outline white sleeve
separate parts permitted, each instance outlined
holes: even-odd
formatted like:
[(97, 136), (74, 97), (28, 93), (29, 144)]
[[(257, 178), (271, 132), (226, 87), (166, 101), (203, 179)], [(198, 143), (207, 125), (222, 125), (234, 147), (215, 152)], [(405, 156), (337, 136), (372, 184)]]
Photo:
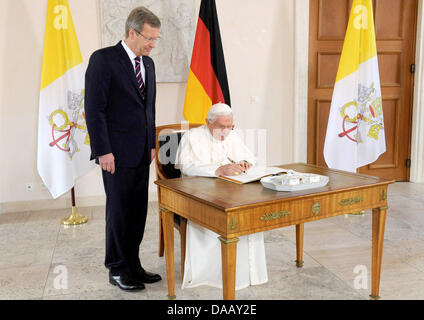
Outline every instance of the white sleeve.
[(184, 134), (182, 138), (177, 151), (176, 158), (175, 168), (179, 169), (183, 175), (192, 176), (217, 177), (215, 172), (219, 167), (219, 165), (209, 164), (196, 164), (197, 160), (197, 156), (193, 150), (190, 139), (189, 138), (190, 134)]
[(187, 176), (194, 176), (213, 177), (217, 177), (216, 173), (215, 175), (216, 170), (220, 167), (217, 165), (185, 165), (180, 169), (182, 173), (183, 174)]

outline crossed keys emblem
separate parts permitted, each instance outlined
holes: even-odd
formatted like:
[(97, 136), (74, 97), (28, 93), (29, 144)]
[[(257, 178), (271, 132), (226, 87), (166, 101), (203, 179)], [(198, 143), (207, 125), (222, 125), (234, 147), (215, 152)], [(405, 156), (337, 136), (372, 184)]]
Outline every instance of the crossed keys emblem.
[[(380, 130), (384, 128), (382, 102), (381, 96), (377, 96), (373, 82), (369, 88), (360, 84), (359, 85), (359, 96), (357, 100), (351, 101), (342, 106), (339, 111), (340, 111), (342, 119), (342, 132), (337, 135), (341, 138), (347, 137), (346, 138), (356, 143), (362, 143), (363, 141), (361, 134), (362, 128), (368, 131), (367, 136), (378, 141)], [(352, 134), (355, 132), (356, 130), (356, 134)]]
[[(67, 153), (71, 160), (75, 153), (80, 151), (78, 144), (74, 137), (77, 129), (87, 132), (87, 130), (85, 119), (85, 114), (83, 110), (84, 90), (83, 89), (79, 95), (68, 90), (67, 103), (68, 108), (70, 111), (70, 117), (67, 115), (69, 114), (62, 109), (58, 109), (52, 112), (49, 117), (49, 122), (52, 129), (52, 140), (49, 144), (50, 147), (56, 147), (60, 150)], [(90, 143), (88, 132), (85, 138), (84, 144), (90, 145)]]

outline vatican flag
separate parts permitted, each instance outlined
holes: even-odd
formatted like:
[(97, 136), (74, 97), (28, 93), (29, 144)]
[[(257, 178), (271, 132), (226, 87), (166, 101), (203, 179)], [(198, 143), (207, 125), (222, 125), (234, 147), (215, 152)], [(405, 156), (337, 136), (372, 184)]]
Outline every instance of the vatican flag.
[(39, 106), (38, 151), (38, 159), (37, 163), (38, 171), (44, 183), (54, 198), (58, 197), (71, 189), (74, 185), (75, 180), (95, 166), (90, 160), (90, 153), (89, 138), (85, 122), (84, 105), (84, 74), (85, 70), (69, 7), (67, 0), (48, 0), (43, 57)]
[(376, 161), (380, 155), (386, 151), (382, 102), (377, 55), (372, 6), (372, 0), (354, 0), (353, 2), (339, 66), (331, 104), (324, 149), (324, 157), (328, 167), (338, 169), (355, 172), (357, 168)]

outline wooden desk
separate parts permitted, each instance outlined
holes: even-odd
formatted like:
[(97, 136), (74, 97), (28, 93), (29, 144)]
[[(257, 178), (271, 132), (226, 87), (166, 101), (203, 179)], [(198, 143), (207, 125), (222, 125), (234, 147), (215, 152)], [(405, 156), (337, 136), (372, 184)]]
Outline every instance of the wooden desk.
[(371, 298), (378, 299), (386, 213), (387, 205), (388, 184), (395, 182), (374, 177), (333, 170), (305, 164), (289, 164), (280, 167), (306, 173), (314, 173), (328, 176), (330, 180), (326, 187), (294, 192), (279, 192), (264, 188), (259, 182), (240, 185), (220, 179), (195, 177), (155, 181), (158, 186), (160, 212), (163, 224), (168, 289), (168, 298), (175, 299), (174, 264), (174, 213), (186, 218), (219, 234), (221, 243), (223, 290), (223, 299), (235, 299), (236, 249), (239, 236), (288, 226), (296, 224), (296, 235), (297, 267), (303, 267), (303, 245), (304, 223), (307, 222), (368, 209), (372, 209), (372, 271)]

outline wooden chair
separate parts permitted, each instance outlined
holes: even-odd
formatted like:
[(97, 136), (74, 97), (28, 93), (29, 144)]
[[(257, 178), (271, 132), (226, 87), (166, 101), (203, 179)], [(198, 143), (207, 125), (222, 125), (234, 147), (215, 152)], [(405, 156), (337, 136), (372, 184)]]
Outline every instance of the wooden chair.
[[(182, 136), (189, 129), (201, 126), (203, 124), (170, 124), (156, 127), (156, 138), (155, 145), (156, 155), (155, 159), (156, 179), (159, 180), (177, 178), (181, 176), (181, 172), (174, 167), (176, 152)], [(175, 214), (174, 217), (174, 227), (180, 232), (181, 254), (181, 279), (183, 279), (184, 273), (185, 254), (186, 244), (186, 231), (187, 221), (186, 219)], [(159, 245), (158, 254), (161, 258), (164, 254), (164, 239), (162, 221), (161, 211), (159, 207)], [(164, 148), (160, 149), (164, 144), (169, 144)], [(160, 196), (158, 192), (158, 201)]]

